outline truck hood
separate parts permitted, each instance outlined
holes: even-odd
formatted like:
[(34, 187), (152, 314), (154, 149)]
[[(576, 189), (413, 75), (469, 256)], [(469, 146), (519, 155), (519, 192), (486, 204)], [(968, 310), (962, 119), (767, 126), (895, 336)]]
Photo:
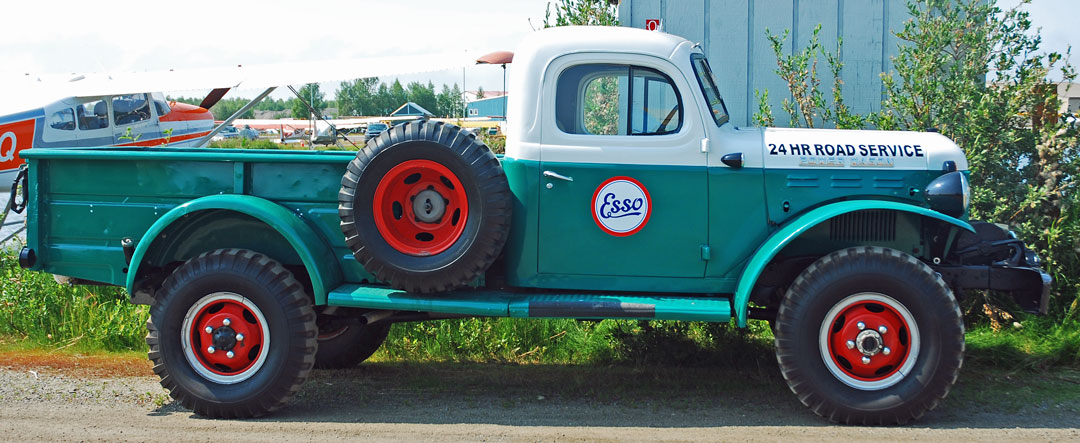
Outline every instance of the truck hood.
[(764, 152), (764, 167), (774, 169), (824, 168), (829, 169), (852, 169), (941, 170), (946, 161), (954, 162), (958, 170), (968, 170), (968, 163), (961, 149), (950, 139), (938, 133), (927, 132), (858, 130), (772, 128), (763, 130)]

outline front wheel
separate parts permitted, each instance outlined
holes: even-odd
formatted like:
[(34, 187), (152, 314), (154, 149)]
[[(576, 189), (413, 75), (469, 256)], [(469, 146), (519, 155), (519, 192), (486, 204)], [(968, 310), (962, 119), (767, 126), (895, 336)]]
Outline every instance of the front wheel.
[(964, 329), (960, 310), (950, 290), (932, 269), (914, 257), (895, 250), (877, 247), (858, 247), (834, 252), (813, 263), (798, 276), (785, 295), (777, 314), (775, 332), (777, 357), (781, 371), (789, 386), (802, 402), (816, 413), (832, 421), (850, 424), (902, 424), (918, 418), (936, 406), (956, 381), (964, 355)]
[(168, 277), (151, 307), (147, 341), (155, 372), (172, 397), (197, 414), (215, 418), (251, 417), (263, 415), (284, 405), (295, 393), (311, 371), (317, 346), (315, 314), (310, 301), (301, 284), (280, 264), (261, 254), (242, 249), (224, 249), (205, 253), (186, 262)]

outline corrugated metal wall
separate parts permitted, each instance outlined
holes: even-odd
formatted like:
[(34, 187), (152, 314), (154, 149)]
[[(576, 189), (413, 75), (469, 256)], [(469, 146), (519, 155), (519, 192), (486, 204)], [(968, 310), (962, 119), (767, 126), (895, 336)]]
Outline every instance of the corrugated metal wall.
[[(644, 28), (648, 19), (661, 19), (665, 31), (702, 44), (715, 72), (733, 121), (738, 125), (748, 125), (757, 107), (754, 91), (768, 89), (777, 125), (786, 125), (789, 119), (780, 106), (782, 99), (790, 96), (785, 83), (776, 74), (776, 59), (766, 35), (766, 30), (781, 35), (786, 28), (792, 30), (784, 48), (790, 53), (807, 45), (815, 25), (822, 24), (819, 40), (828, 51), (836, 52), (837, 34), (843, 37), (844, 46), (840, 55), (845, 65), (842, 74), (845, 101), (856, 112), (863, 113), (879, 109), (882, 89), (879, 73), (891, 70), (890, 58), (896, 54), (898, 41), (893, 32), (900, 30), (909, 16), (903, 0), (620, 0), (619, 18), (622, 25)], [(821, 59), (818, 66), (822, 92), (831, 97), (832, 78), (825, 60)]]

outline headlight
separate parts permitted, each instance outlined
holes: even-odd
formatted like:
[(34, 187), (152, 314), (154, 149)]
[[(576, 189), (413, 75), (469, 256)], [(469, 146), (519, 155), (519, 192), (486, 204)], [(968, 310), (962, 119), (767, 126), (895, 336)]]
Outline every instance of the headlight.
[(931, 208), (941, 213), (955, 217), (961, 217), (967, 210), (970, 200), (970, 189), (966, 178), (963, 172), (956, 171), (944, 174), (931, 182), (925, 190), (928, 202)]

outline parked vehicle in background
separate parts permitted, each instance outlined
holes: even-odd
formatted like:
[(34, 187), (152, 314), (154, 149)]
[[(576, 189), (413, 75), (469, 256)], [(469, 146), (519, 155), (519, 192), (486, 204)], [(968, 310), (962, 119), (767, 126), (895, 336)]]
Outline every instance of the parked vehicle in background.
[(367, 126), (365, 134), (364, 141), (366, 142), (371, 139), (377, 137), (389, 128), (389, 125), (382, 123), (372, 123)]
[(969, 288), (1007, 291), (1028, 312), (1046, 313), (1050, 284), (1037, 256), (1003, 226), (968, 219), (968, 160), (953, 142), (938, 133), (734, 128), (702, 49), (680, 37), (637, 29), (606, 27), (563, 27), (533, 33), (515, 53), (505, 157), (497, 158), (480, 139), (453, 125), (426, 120), (368, 127), (369, 143), (359, 152), (321, 152), (119, 148), (25, 150), (30, 174), (21, 176), (29, 204), (27, 245), (20, 253), (20, 265), (94, 284), (125, 285), (133, 303), (150, 304), (149, 355), (164, 387), (183, 405), (209, 417), (256, 417), (285, 405), (314, 367), (344, 367), (366, 360), (382, 343), (392, 323), (469, 316), (536, 318), (679, 320), (716, 322), (766, 320), (773, 326), (779, 370), (800, 401), (828, 420), (854, 424), (899, 424), (918, 418), (941, 402), (957, 379), (964, 356), (964, 326), (957, 301)]
[(212, 137), (211, 141), (218, 141), (236, 138), (240, 137), (240, 131), (233, 126), (225, 126), (224, 128)]

